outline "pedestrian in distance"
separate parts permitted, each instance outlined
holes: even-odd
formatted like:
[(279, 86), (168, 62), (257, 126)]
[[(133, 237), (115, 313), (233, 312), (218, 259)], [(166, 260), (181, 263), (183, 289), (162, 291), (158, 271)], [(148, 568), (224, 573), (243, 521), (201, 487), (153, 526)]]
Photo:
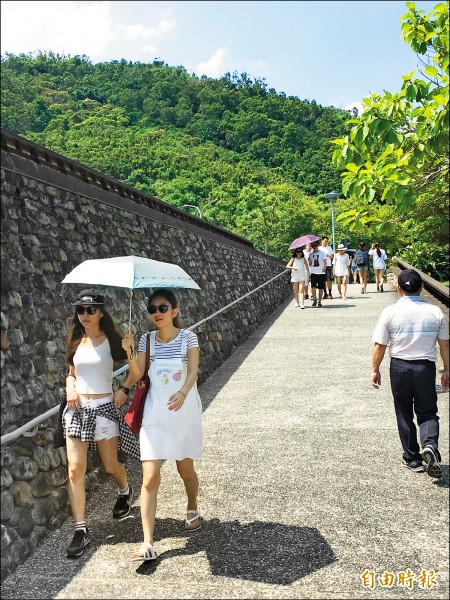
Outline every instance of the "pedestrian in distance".
[(354, 257), (356, 252), (352, 252), (350, 255), (350, 267), (352, 278), (352, 283), (357, 285), (358, 281), (358, 272), (357, 267), (355, 263)]
[(365, 248), (365, 242), (361, 241), (360, 240), (358, 249), (355, 253), (354, 259), (353, 259), (356, 266), (360, 281), (361, 287), (361, 294), (367, 294), (367, 287), (369, 271), (369, 254)]
[[(307, 243), (309, 244), (306, 244), (304, 250), (303, 249), (304, 254), (304, 258), (308, 261), (309, 254), (310, 254), (312, 250), (312, 246), (311, 243)], [(309, 299), (310, 295), (309, 296), (310, 286), (310, 272), (309, 274), (308, 281), (306, 282), (305, 289), (305, 300)]]
[(323, 236), (321, 241), (321, 245), (320, 249), (325, 253), (327, 257), (326, 274), (326, 286), (323, 297), (325, 299), (333, 299), (332, 291), (333, 273), (333, 266), (334, 252), (333, 248), (329, 244), (329, 240), (327, 236)]
[(66, 359), (69, 371), (66, 381), (66, 391), (67, 405), (62, 415), (67, 450), (69, 499), (75, 524), (73, 539), (67, 549), (67, 555), (72, 558), (80, 556), (91, 540), (85, 519), (86, 498), (85, 481), (88, 447), (98, 451), (105, 471), (112, 475), (118, 487), (118, 496), (111, 515), (119, 520), (130, 514), (133, 492), (128, 480), (125, 466), (118, 461), (118, 448), (139, 458), (139, 447), (137, 441), (118, 410), (127, 400), (131, 380), (127, 378), (123, 386), (113, 395), (112, 382), (113, 362), (126, 362), (127, 356), (122, 347), (122, 334), (105, 308), (105, 297), (96, 289), (87, 289), (80, 292), (74, 304), (75, 313), (68, 329)]
[(130, 375), (134, 381), (140, 380), (144, 374), (147, 339), (149, 335), (150, 359), (149, 375), (150, 387), (145, 402), (141, 428), (139, 434), (143, 479), (141, 494), (141, 513), (144, 540), (139, 549), (132, 553), (131, 560), (140, 561), (155, 560), (157, 556), (154, 547), (154, 531), (158, 489), (160, 485), (161, 460), (175, 460), (178, 471), (183, 481), (187, 497), (187, 510), (184, 529), (189, 533), (201, 528), (203, 514), (198, 510), (197, 501), (199, 484), (193, 460), (201, 458), (203, 437), (202, 428), (202, 406), (196, 384), (199, 360), (199, 346), (196, 334), (184, 328), (180, 318), (177, 298), (170, 290), (160, 289), (151, 294), (148, 301), (148, 310), (152, 324), (156, 327), (156, 331), (145, 333), (140, 339), (137, 358), (134, 358), (134, 343), (132, 335), (125, 336), (121, 345), (130, 357)]
[(313, 301), (312, 307), (323, 307), (321, 302), (326, 284), (326, 268), (327, 258), (326, 253), (319, 249), (318, 242), (312, 242), (312, 249), (308, 256), (308, 261), (311, 277), (311, 289)]
[(304, 309), (305, 289), (306, 291), (309, 279), (309, 267), (306, 259), (305, 259), (303, 250), (299, 248), (294, 251), (292, 257), (286, 266), (287, 269), (291, 269), (291, 283), (293, 284), (294, 300), (295, 306)]
[(377, 288), (377, 292), (384, 292), (383, 284), (384, 280), (384, 273), (386, 269), (386, 264), (387, 256), (385, 250), (380, 248), (379, 243), (372, 243), (371, 249), (370, 249), (368, 254), (373, 257), (373, 269), (374, 269)]
[(350, 258), (346, 251), (344, 244), (339, 244), (337, 249), (338, 251), (333, 260), (333, 264), (334, 276), (335, 276), (338, 289), (339, 298), (346, 299), (347, 291), (347, 277), (350, 277)]
[[(406, 269), (399, 274), (397, 288), (400, 298), (396, 304), (386, 307), (381, 314), (372, 338), (374, 345), (372, 357), (372, 387), (379, 388), (381, 384), (380, 366), (387, 346), (390, 345), (390, 378), (398, 429), (403, 451), (403, 465), (416, 473), (426, 471), (430, 477), (438, 478), (442, 477), (441, 458), (438, 447), (439, 425), (436, 385), (436, 343), (438, 344), (444, 367), (441, 379), (442, 388), (447, 392), (449, 388), (449, 335), (448, 326), (441, 310), (420, 298), (423, 283), (420, 274), (413, 269)], [(414, 413), (415, 413), (419, 430), (422, 453), (418, 444)]]

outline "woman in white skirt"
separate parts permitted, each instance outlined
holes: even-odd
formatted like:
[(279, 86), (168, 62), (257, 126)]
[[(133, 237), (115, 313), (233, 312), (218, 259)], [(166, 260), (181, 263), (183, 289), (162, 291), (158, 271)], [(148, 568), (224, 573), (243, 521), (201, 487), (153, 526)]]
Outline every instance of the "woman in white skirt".
[[(150, 364), (149, 368), (150, 388), (147, 395), (139, 437), (143, 470), (143, 482), (141, 490), (141, 512), (144, 540), (139, 549), (132, 554), (132, 560), (141, 561), (157, 559), (157, 555), (153, 547), (157, 496), (160, 483), (160, 460), (175, 460), (187, 494), (187, 511), (184, 529), (189, 532), (199, 529), (202, 523), (202, 515), (197, 506), (198, 480), (193, 461), (201, 457), (203, 440), (202, 427), (202, 406), (196, 384), (199, 360), (199, 348), (196, 334), (183, 328), (175, 295), (169, 290), (161, 289), (154, 292), (148, 300), (148, 311), (157, 331), (146, 333), (140, 339), (137, 358), (129, 359), (130, 377), (135, 381), (140, 380), (144, 374), (147, 338), (150, 345)], [(130, 356), (134, 354), (133, 336), (127, 334), (121, 344)]]
[[(346, 299), (347, 289), (347, 277), (350, 277), (350, 258), (346, 251), (344, 244), (339, 244), (337, 248), (338, 251), (333, 260), (333, 271), (335, 276), (338, 289), (339, 298)], [(344, 286), (342, 291), (341, 286)]]
[[(286, 266), (287, 269), (291, 269), (292, 272), (291, 277), (291, 283), (293, 284), (294, 298), (294, 302), (295, 306), (304, 309), (304, 304), (305, 294), (310, 276), (308, 263), (304, 255), (304, 251), (299, 248), (294, 250), (292, 257)], [(300, 295), (300, 302), (299, 299), (299, 293)]]

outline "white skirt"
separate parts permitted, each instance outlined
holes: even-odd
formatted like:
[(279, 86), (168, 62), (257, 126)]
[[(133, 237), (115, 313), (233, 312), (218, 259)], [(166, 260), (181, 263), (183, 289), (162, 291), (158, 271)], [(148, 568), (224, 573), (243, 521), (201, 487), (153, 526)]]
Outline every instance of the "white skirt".
[(178, 360), (151, 361), (150, 372), (151, 385), (145, 402), (141, 429), (139, 435), (141, 454), (141, 461), (150, 460), (182, 460), (186, 458), (197, 459), (202, 456), (203, 437), (202, 422), (202, 403), (195, 384), (191, 389), (181, 408), (177, 411), (168, 409), (168, 398), (181, 388), (186, 376), (186, 370)]

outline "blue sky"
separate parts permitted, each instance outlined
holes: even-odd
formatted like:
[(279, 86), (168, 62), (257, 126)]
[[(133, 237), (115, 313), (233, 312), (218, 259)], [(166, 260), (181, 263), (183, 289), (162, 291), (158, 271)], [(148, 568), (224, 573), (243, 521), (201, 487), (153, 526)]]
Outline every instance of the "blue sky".
[[(408, 9), (403, 1), (230, 1), (88, 1), (2, 1), (1, 52), (24, 53), (40, 49), (73, 55), (85, 54), (94, 62), (125, 59), (132, 61), (150, 62), (159, 56), (169, 65), (183, 66), (192, 74), (219, 77), (228, 71), (246, 72), (251, 78), (264, 78), (269, 87), (301, 99), (315, 100), (323, 106), (349, 107), (360, 103), (370, 92), (397, 91), (401, 86), (403, 74), (408, 73), (417, 67), (417, 57), (401, 39), (400, 18)], [(437, 2), (416, 2), (417, 8), (430, 12)]]

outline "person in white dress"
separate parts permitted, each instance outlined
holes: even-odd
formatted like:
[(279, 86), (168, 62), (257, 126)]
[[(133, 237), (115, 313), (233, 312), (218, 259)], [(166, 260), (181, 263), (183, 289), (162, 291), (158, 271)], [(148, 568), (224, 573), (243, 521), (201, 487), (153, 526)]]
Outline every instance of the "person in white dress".
[(335, 276), (338, 289), (339, 298), (346, 299), (347, 289), (347, 276), (350, 276), (350, 260), (349, 256), (346, 252), (345, 244), (339, 244), (337, 248), (338, 252), (333, 259), (333, 271)]
[[(293, 284), (294, 300), (295, 307), (305, 308), (304, 304), (305, 294), (309, 279), (309, 267), (306, 259), (304, 256), (304, 251), (299, 248), (294, 251), (292, 257), (286, 266), (287, 269), (291, 269), (292, 272), (291, 277), (291, 283)], [(300, 300), (298, 299), (300, 294)]]
[(379, 243), (372, 243), (371, 248), (368, 253), (373, 259), (373, 267), (375, 274), (377, 289), (378, 292), (383, 292), (384, 290), (383, 286), (384, 280), (384, 273), (386, 269), (386, 264), (387, 256), (385, 250), (380, 248)]
[(154, 549), (154, 530), (160, 475), (161, 460), (175, 460), (178, 471), (183, 481), (187, 497), (187, 512), (184, 529), (189, 532), (199, 529), (202, 524), (202, 513), (198, 510), (197, 501), (199, 484), (193, 460), (201, 458), (203, 441), (202, 422), (202, 404), (196, 386), (199, 360), (199, 349), (197, 335), (184, 328), (179, 316), (178, 300), (170, 290), (159, 289), (149, 297), (148, 306), (151, 321), (157, 330), (143, 335), (140, 340), (137, 357), (134, 359), (134, 341), (131, 333), (123, 338), (122, 345), (129, 355), (130, 375), (134, 381), (140, 380), (144, 374), (147, 337), (149, 334), (150, 352), (150, 365), (149, 370), (150, 386), (145, 402), (142, 423), (139, 435), (143, 473), (143, 481), (141, 491), (141, 514), (144, 540), (139, 549), (132, 553), (131, 560), (143, 561), (156, 559), (157, 555)]

